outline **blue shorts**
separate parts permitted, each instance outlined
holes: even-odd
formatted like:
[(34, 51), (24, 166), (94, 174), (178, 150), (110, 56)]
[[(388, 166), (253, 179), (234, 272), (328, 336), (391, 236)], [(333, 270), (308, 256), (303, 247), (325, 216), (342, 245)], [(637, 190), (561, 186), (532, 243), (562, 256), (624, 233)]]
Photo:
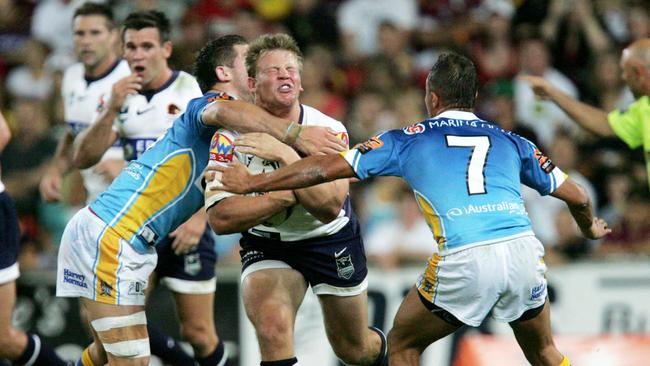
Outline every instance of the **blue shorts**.
[(0, 195), (0, 284), (11, 282), (19, 276), (18, 267), (16, 262), (20, 246), (20, 233), (17, 215), (14, 203), (10, 196), (5, 192), (1, 192)]
[(158, 262), (155, 271), (160, 281), (166, 285), (174, 292), (187, 293), (205, 293), (214, 292), (216, 288), (215, 268), (217, 260), (217, 256), (215, 248), (215, 243), (209, 227), (206, 225), (206, 229), (201, 238), (199, 243), (193, 251), (183, 255), (176, 255), (171, 246), (174, 239), (168, 236), (155, 247), (158, 255)]
[(242, 263), (242, 280), (249, 274), (259, 270), (278, 268), (292, 268), (301, 273), (312, 288), (313, 292), (318, 295), (355, 296), (367, 289), (367, 272), (366, 256), (357, 220), (351, 222), (338, 232), (329, 236), (289, 242), (255, 236), (248, 233), (244, 233), (240, 242), (241, 248), (240, 252)]

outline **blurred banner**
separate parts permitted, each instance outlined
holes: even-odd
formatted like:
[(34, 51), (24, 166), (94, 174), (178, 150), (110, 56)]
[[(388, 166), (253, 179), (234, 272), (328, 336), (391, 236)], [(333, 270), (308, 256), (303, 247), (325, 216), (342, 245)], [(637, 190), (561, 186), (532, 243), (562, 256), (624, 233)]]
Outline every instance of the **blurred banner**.
[[(552, 301), (552, 321), (554, 332), (562, 337), (563, 343), (577, 342), (581, 345), (574, 357), (600, 346), (597, 341), (592, 344), (581, 341), (602, 334), (622, 335), (629, 334), (650, 336), (650, 266), (647, 260), (626, 262), (589, 262), (551, 268), (547, 274)], [(40, 334), (61, 352), (78, 352), (91, 341), (80, 318), (77, 300), (55, 298), (54, 273), (25, 273), (18, 282), (18, 298), (14, 320), (18, 326)], [(218, 287), (215, 316), (220, 337), (226, 341), (234, 365), (259, 365), (259, 354), (254, 331), (246, 317), (239, 298), (239, 268), (218, 268)], [(392, 319), (404, 295), (411, 288), (421, 271), (420, 267), (388, 272), (371, 267), (369, 277), (369, 313), (370, 323), (387, 331), (392, 324)], [(339, 364), (330, 347), (325, 334), (318, 299), (309, 291), (298, 315), (296, 327), (296, 352), (301, 364), (317, 366), (333, 366)], [(147, 305), (147, 319), (168, 334), (178, 338), (178, 330), (173, 301), (166, 290), (156, 289)], [(428, 349), (423, 357), (423, 364), (449, 365), (453, 347), (462, 335), (460, 332), (456, 337), (448, 337)], [(487, 321), (480, 329), (481, 333), (502, 335), (506, 346), (521, 356), (508, 325)], [(631, 348), (648, 348), (647, 343), (631, 343)], [(464, 334), (471, 335), (479, 330), (468, 329)]]

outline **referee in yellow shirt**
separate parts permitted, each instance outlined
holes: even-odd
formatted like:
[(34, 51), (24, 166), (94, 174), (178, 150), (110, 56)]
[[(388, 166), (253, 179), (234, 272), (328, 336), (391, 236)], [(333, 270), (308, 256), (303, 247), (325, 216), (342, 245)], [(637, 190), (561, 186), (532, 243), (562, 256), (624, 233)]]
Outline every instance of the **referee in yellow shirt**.
[(650, 37), (633, 43), (623, 50), (620, 62), (623, 78), (637, 100), (624, 111), (615, 110), (609, 113), (600, 109), (585, 104), (565, 94), (540, 77), (530, 76), (522, 76), (521, 79), (529, 82), (536, 95), (554, 102), (582, 127), (602, 137), (616, 136), (622, 140), (632, 149), (643, 146), (647, 172), (650, 180)]

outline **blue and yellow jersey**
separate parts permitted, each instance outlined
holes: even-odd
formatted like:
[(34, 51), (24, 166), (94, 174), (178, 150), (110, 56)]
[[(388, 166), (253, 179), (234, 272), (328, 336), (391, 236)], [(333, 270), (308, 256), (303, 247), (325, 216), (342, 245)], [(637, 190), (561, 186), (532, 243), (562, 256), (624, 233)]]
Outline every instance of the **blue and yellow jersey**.
[(520, 192), (521, 183), (536, 189), (542, 196), (551, 193), (562, 184), (566, 176), (528, 140), (493, 124), (479, 119), (472, 112), (448, 111), (436, 117), (399, 130), (392, 130), (379, 135), (343, 154), (361, 180), (373, 176), (399, 176), (406, 180), (414, 191), (416, 199), (433, 233), (440, 255), (444, 255), (466, 248), (533, 234)]
[(120, 236), (129, 242), (139, 251), (144, 251), (148, 245), (154, 245), (192, 216), (203, 204), (202, 175), (208, 161), (211, 137), (219, 127), (205, 125), (201, 118), (203, 110), (214, 101), (234, 99), (224, 93), (215, 93), (211, 92), (190, 101), (184, 114), (177, 118), (170, 129), (136, 160), (132, 161), (113, 182), (109, 188), (90, 204), (90, 209), (100, 218), (118, 232)]

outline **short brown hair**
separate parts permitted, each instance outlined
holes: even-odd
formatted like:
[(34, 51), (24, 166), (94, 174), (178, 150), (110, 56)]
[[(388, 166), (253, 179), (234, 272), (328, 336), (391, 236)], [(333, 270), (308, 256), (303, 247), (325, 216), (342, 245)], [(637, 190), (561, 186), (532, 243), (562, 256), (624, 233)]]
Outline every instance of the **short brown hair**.
[(275, 50), (285, 50), (294, 53), (298, 59), (299, 69), (302, 69), (303, 56), (295, 40), (290, 36), (286, 34), (267, 34), (259, 37), (252, 42), (249, 47), (246, 58), (246, 66), (249, 77), (256, 77), (256, 66), (259, 59), (262, 55), (268, 51)]

